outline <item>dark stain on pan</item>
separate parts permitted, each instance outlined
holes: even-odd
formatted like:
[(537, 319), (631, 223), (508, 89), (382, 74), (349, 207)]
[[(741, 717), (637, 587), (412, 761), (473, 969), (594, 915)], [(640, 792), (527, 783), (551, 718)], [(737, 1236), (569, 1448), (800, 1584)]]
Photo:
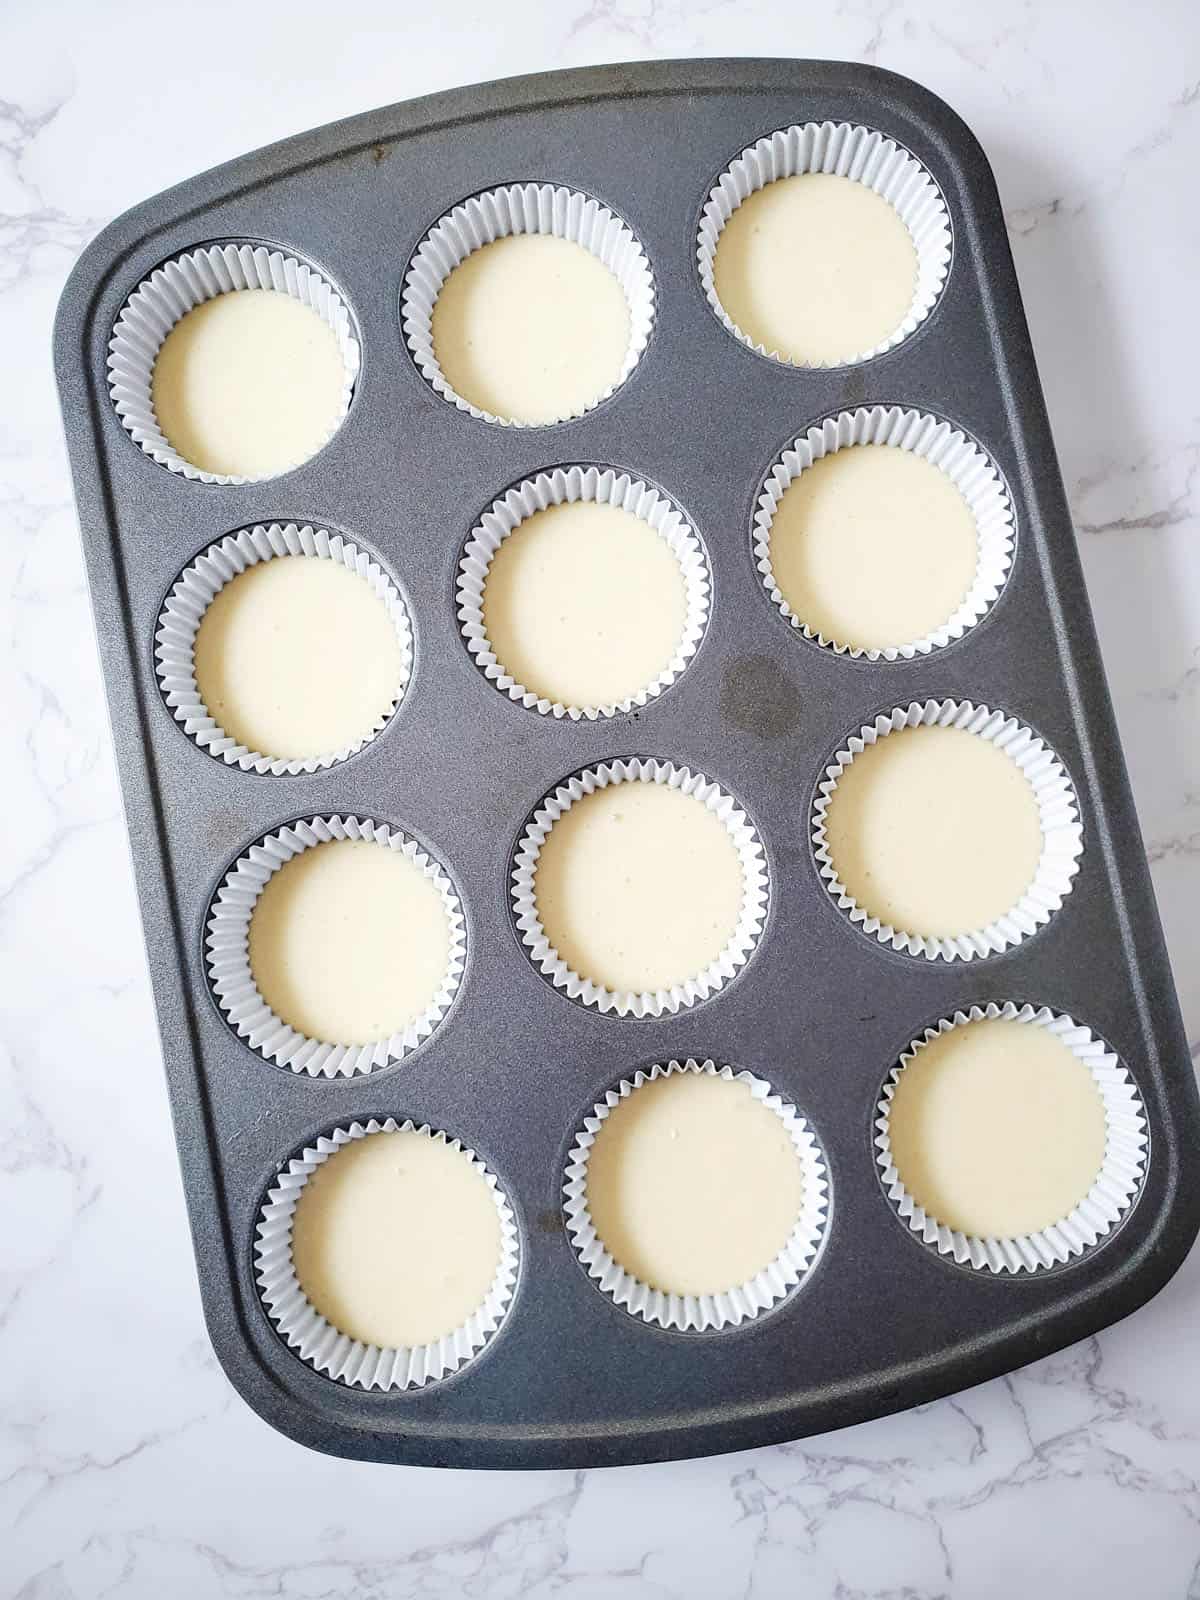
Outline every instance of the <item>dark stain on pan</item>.
[(722, 721), (733, 728), (766, 739), (775, 739), (795, 731), (801, 720), (802, 703), (796, 686), (770, 656), (752, 654), (735, 658), (725, 668), (722, 679), (719, 705)]

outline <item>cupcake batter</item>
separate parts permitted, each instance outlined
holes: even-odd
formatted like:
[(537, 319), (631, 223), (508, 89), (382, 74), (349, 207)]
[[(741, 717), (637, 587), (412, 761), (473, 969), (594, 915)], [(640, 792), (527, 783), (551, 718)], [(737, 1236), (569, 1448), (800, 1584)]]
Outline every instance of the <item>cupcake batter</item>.
[(743, 873), (738, 853), (726, 827), (702, 802), (660, 783), (629, 781), (607, 787), (577, 801), (552, 828), (540, 850), (534, 882), (537, 911), (551, 945), (575, 973), (613, 991), (653, 992), (695, 977), (719, 957), (736, 930), (743, 892)]
[(168, 335), (158, 353), (152, 373), (152, 404), (165, 439), (188, 463), (204, 471), (254, 480), (276, 475), (307, 460), (321, 448), (339, 421), (346, 375), (335, 334), (314, 310), (285, 293), (268, 290), (247, 290), (222, 293), (189, 311)]
[(832, 174), (802, 174), (774, 181), (753, 194), (733, 212), (718, 240), (714, 263), (714, 285), (719, 302), (740, 331), (768, 352), (800, 365), (830, 365), (855, 360), (890, 337), (903, 321), (916, 295), (918, 256), (905, 224), (891, 204), (858, 181)]
[(784, 1247), (800, 1215), (803, 1187), (800, 1160), (782, 1119), (753, 1097), (746, 1084), (704, 1074), (684, 1073), (649, 1081), (621, 1102), (601, 1125), (587, 1167), (586, 1200), (599, 1237), (616, 1262), (629, 1274), (663, 1293), (715, 1294), (739, 1286), (769, 1265)]
[(296, 1276), (308, 1300), (335, 1328), (357, 1340), (383, 1348), (406, 1347), (433, 1342), (462, 1325), (481, 1306), (493, 1282), (501, 1257), (500, 1223), (492, 1191), (479, 1169), (438, 1135), (398, 1130), (369, 1135), (345, 1145), (316, 1169), (301, 1191), (294, 1216), (292, 1246)]
[(899, 930), (930, 936), (950, 937), (977, 930), (1013, 908), (1033, 879), (1044, 843), (1034, 789), (1014, 762), (991, 742), (959, 729), (924, 726), (887, 735), (858, 755), (841, 774), (827, 811), (827, 840), (835, 871), (859, 906)]
[(447, 381), (460, 398), (497, 417), (523, 424), (545, 424), (582, 414), (619, 381), (630, 339), (630, 316), (624, 294), (615, 275), (583, 246), (551, 235), (523, 234), (498, 239), (472, 252), (447, 278), (432, 309), (432, 333), (435, 355)]
[(544, 698), (578, 708), (609, 706), (645, 688), (668, 667), (681, 642), (686, 618), (686, 590), (680, 564), (661, 535), (630, 512), (605, 504), (579, 502), (550, 507), (521, 523), (498, 548), (489, 568), (482, 601), (486, 631), (499, 662), (521, 685)]
[(770, 530), (769, 546), (774, 579), (795, 616), (829, 641), (865, 650), (912, 644), (948, 620), (963, 601), (974, 578), (978, 555), (976, 528), (967, 502), (948, 476), (927, 461), (897, 446), (865, 445), (842, 449), (818, 460), (798, 475), (783, 493)]
[(334, 560), (282, 555), (250, 567), (219, 590), (202, 617), (194, 645), (194, 672), (203, 704), (226, 733), (251, 750), (276, 758), (296, 760), (330, 754), (370, 737), (393, 707), (402, 689), (403, 657), (392, 619), (365, 579)]
[(307, 1038), (329, 1043), (366, 1044), (387, 1038), (418, 1018), (434, 1000), (450, 965), (450, 932), (443, 900), (435, 884), (401, 852), (368, 840), (333, 840), (302, 851), (269, 878), (255, 906), (249, 929), (249, 962), (257, 988), (274, 1013)]
[(935, 1220), (971, 1236), (1009, 1238), (1043, 1229), (1065, 1218), (1088, 1193), (1102, 1166), (1106, 1140), (1105, 1108), (1092, 1074), (1067, 1046), (1043, 1027), (1002, 1019), (985, 1019), (950, 1030), (920, 1050), (897, 1081), (889, 1124), (893, 1158), (905, 1187)]

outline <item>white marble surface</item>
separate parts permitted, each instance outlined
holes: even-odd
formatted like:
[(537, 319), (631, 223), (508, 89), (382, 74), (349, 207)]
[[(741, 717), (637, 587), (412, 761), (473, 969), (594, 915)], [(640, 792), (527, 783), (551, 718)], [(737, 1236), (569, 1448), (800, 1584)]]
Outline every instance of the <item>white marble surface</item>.
[(0, 523), (0, 705), (6, 808), (0, 835), (0, 1592), (33, 1600), (304, 1597), (779, 1597), (1200, 1596), (1200, 1255), (1149, 1308), (1092, 1342), (951, 1401), (800, 1445), (668, 1467), (574, 1474), (450, 1475), (324, 1460), (274, 1434), (232, 1394), (208, 1350), (198, 1304), (51, 376), (48, 331), (59, 290), (77, 252), (107, 219), (146, 195), (253, 146), (378, 103), (522, 70), (656, 56), (727, 53), (825, 55), (878, 62), (921, 79), (955, 105), (980, 135), (998, 173), (1191, 1036), (1200, 1036), (1200, 415), (1195, 277), (1200, 263), (1200, 14), (1191, 3), (952, 3), (849, 0), (817, 8), (777, 1), (557, 0), (405, 8), (390, 0), (290, 7), (11, 2), (0, 9)]

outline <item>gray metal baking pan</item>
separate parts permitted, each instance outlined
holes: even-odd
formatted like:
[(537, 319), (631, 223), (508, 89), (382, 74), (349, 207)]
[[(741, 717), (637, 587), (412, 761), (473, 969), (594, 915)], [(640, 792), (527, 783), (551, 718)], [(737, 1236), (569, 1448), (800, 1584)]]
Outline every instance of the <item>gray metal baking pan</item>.
[[(779, 60), (711, 60), (619, 66), (523, 77), (379, 109), (240, 158), (136, 207), (101, 233), (72, 273), (57, 316), (55, 359), (205, 1313), (228, 1377), (261, 1416), (305, 1445), (352, 1458), (473, 1467), (579, 1466), (685, 1457), (791, 1439), (921, 1403), (1025, 1364), (1126, 1315), (1163, 1287), (1200, 1226), (1200, 1129), (1196, 1091), (994, 180), (976, 140), (949, 107), (910, 80), (860, 65)], [(1150, 1158), (1139, 1198), (1105, 1244), (1063, 1269), (1005, 1278), (954, 1266), (910, 1236), (889, 1207), (872, 1157), (872, 1111), (890, 1064), (927, 1023), (988, 999), (1042, 1002), (1086, 1022), (1129, 1066), (1147, 1107)], [(733, 1063), (763, 1075), (812, 1121), (829, 1162), (833, 1200), (827, 1245), (801, 1292), (741, 1331), (692, 1337), (647, 1326), (609, 1302), (578, 1265), (563, 1225), (562, 1174), (572, 1132), (597, 1096), (638, 1065), (692, 1055)], [(310, 1370), (278, 1338), (256, 1293), (251, 1254), (256, 1214), (277, 1169), (322, 1130), (371, 1115), (410, 1115), (461, 1136), (499, 1176), (518, 1215), (522, 1266), (508, 1318), (480, 1357), (448, 1380), (408, 1392), (359, 1392)], [(1003, 956), (954, 964), (906, 959), (852, 929), (819, 882), (808, 834), (814, 785), (845, 734), (891, 706), (948, 695), (1005, 709), (1045, 736), (1068, 766), (1078, 792), (1086, 848), (1074, 889), (1047, 926)], [(468, 967), (457, 1003), (430, 1041), (390, 1070), (351, 1079), (313, 1080), (270, 1066), (233, 1034), (211, 999), (202, 958), (202, 926), (219, 877), (246, 846), (274, 826), (309, 814), (353, 811), (400, 825), (436, 846), (468, 912)], [(507, 884), (513, 847), (527, 816), (562, 777), (599, 759), (659, 755), (709, 773), (746, 805), (765, 842), (773, 893), (759, 950), (735, 980), (707, 1003), (655, 1019), (614, 1018), (567, 1000), (538, 974), (514, 937)], [(905, 663), (849, 661), (798, 638), (772, 606), (750, 559), (751, 514), (763, 476), (783, 445), (819, 417), (872, 402), (912, 404), (951, 419), (990, 451), (1011, 489), (1018, 529), (1014, 570), (992, 613), (957, 644)], [(459, 636), (452, 591), (462, 544), (478, 516), (504, 488), (539, 469), (568, 461), (615, 465), (662, 486), (683, 507), (708, 548), (715, 596), (704, 642), (681, 680), (635, 715), (591, 722), (554, 721), (511, 703), (482, 677)], [(414, 679), (383, 735), (351, 760), (309, 777), (257, 776), (213, 760), (175, 725), (154, 679), (153, 636), (161, 601), (182, 567), (211, 541), (254, 522), (296, 519), (343, 531), (374, 555), (405, 593), (417, 632)], [(765, 360), (727, 334), (704, 301), (694, 260), (699, 213), (717, 173), (755, 138), (800, 121), (863, 122), (907, 146), (939, 183), (953, 223), (953, 258), (942, 298), (913, 337), (855, 367), (805, 372)], [(658, 310), (650, 344), (627, 384), (586, 417), (550, 428), (500, 429), (455, 410), (425, 383), (404, 345), (398, 311), (405, 268), (425, 232), (450, 205), (487, 187), (520, 179), (559, 183), (597, 197), (631, 225), (655, 271)], [(318, 265), (345, 294), (365, 355), (350, 415), (332, 442), (309, 463), (267, 483), (225, 487), (185, 481), (145, 455), (120, 426), (105, 385), (106, 347), (122, 303), (155, 265), (200, 243), (243, 238), (277, 244)]]

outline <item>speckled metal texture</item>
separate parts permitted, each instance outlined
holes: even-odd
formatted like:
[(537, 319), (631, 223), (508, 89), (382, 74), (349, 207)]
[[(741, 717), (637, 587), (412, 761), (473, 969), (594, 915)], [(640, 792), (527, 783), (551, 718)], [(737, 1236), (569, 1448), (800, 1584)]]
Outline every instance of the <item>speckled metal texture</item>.
[[(371, 1460), (496, 1467), (604, 1464), (687, 1456), (798, 1437), (929, 1400), (1042, 1356), (1128, 1313), (1158, 1290), (1180, 1263), (1200, 1224), (1200, 1122), (1191, 1070), (994, 181), (975, 139), (946, 105), (906, 79), (854, 64), (741, 60), (632, 65), (527, 77), (381, 109), (247, 156), (134, 208), (90, 245), (65, 290), (55, 335), (57, 368), (204, 1306), (215, 1348), (236, 1389), (278, 1429), (321, 1450)], [(1016, 1279), (968, 1272), (923, 1249), (889, 1210), (872, 1157), (872, 1114), (889, 1067), (930, 1022), (990, 999), (1040, 1002), (1073, 1014), (1109, 1042), (1133, 1072), (1148, 1109), (1151, 1160), (1139, 1200), (1107, 1243), (1072, 1266)], [(572, 1255), (562, 1215), (562, 1174), (572, 1134), (593, 1100), (638, 1066), (692, 1054), (760, 1074), (810, 1119), (828, 1159), (833, 1200), (828, 1241), (807, 1283), (778, 1309), (735, 1332), (686, 1336), (645, 1325), (604, 1298)], [(372, 1115), (425, 1120), (475, 1147), (511, 1197), (521, 1233), (521, 1271), (509, 1317), (482, 1356), (451, 1379), (407, 1394), (362, 1393), (303, 1366), (272, 1330), (251, 1275), (254, 1220), (277, 1168), (323, 1129)], [(820, 884), (808, 833), (813, 793), (824, 767), (851, 729), (898, 704), (953, 695), (1004, 709), (1051, 741), (1078, 790), (1086, 847), (1075, 887), (1049, 925), (1004, 955), (954, 965), (899, 956), (853, 929)], [(221, 874), (254, 839), (290, 819), (336, 811), (397, 823), (437, 852), (462, 896), (468, 921), (468, 968), (454, 1008), (433, 1037), (392, 1068), (352, 1079), (317, 1081), (271, 1066), (240, 1041), (213, 1004), (202, 963), (202, 926)], [(769, 914), (757, 954), (717, 996), (689, 1011), (640, 1020), (600, 1014), (557, 993), (530, 964), (511, 923), (508, 873), (517, 836), (543, 795), (580, 767), (639, 753), (700, 769), (741, 801), (763, 836), (772, 881)], [(920, 407), (950, 419), (986, 447), (1008, 481), (1018, 525), (1014, 571), (992, 612), (962, 640), (921, 659), (880, 664), (841, 658), (798, 637), (771, 603), (750, 558), (753, 503), (779, 449), (823, 415), (874, 402)], [(247, 774), (208, 756), (175, 724), (154, 680), (153, 633), (164, 595), (197, 551), (243, 525), (293, 519), (341, 531), (376, 558), (406, 596), (415, 630), (414, 676), (399, 713), (372, 744), (343, 764), (301, 778)], [(482, 510), (523, 476), (571, 461), (623, 467), (674, 496), (706, 544), (714, 598), (705, 638), (683, 677), (638, 713), (586, 723), (542, 717), (500, 694), (474, 665), (455, 622), (454, 579), (463, 544)], [(750, 142), (788, 124), (823, 119), (865, 122), (912, 150), (940, 184), (953, 223), (953, 261), (940, 303), (912, 337), (877, 359), (849, 368), (805, 372), (766, 361), (728, 335), (704, 301), (694, 260), (699, 213), (716, 175)], [(530, 179), (592, 194), (628, 222), (650, 257), (658, 296), (652, 340), (626, 385), (589, 415), (553, 428), (501, 429), (442, 401), (416, 370), (399, 329), (401, 282), (415, 246), (446, 208), (485, 187)], [(159, 262), (203, 242), (246, 238), (279, 245), (316, 264), (347, 297), (363, 341), (363, 367), (347, 422), (317, 458), (273, 481), (243, 486), (193, 484), (154, 464), (121, 428), (106, 391), (105, 348), (125, 297)]]

